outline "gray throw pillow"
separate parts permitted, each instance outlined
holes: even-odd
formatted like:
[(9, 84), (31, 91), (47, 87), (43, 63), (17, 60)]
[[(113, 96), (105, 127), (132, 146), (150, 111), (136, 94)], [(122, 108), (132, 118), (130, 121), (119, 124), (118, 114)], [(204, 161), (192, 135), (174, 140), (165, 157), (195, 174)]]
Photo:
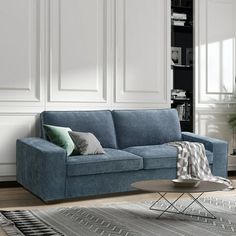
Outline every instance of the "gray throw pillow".
[(75, 145), (78, 152), (82, 155), (99, 154), (103, 154), (105, 153), (100, 143), (95, 136), (91, 133), (80, 132), (68, 131), (69, 134)]

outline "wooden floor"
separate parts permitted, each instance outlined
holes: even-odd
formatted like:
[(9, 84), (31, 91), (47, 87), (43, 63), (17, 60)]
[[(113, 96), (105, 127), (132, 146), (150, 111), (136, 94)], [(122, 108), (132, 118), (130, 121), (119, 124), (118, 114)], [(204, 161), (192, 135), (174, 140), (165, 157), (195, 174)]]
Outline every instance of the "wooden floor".
[[(143, 200), (156, 200), (158, 196), (154, 193), (132, 193), (120, 195), (115, 195), (103, 197), (98, 197), (79, 199), (71, 201), (67, 201), (48, 204), (46, 204), (28, 191), (21, 187), (10, 188), (0, 188), (0, 210), (33, 209), (44, 208), (48, 208), (66, 206), (100, 206), (104, 205), (108, 203), (129, 202), (139, 202)], [(223, 191), (219, 192), (205, 193), (204, 196), (218, 196), (220, 197), (229, 196), (236, 200), (236, 190), (231, 191)], [(176, 194), (171, 194), (167, 197), (172, 198), (176, 197)], [(3, 236), (6, 234), (2, 231), (0, 227), (0, 235)], [(236, 188), (236, 180), (234, 180), (233, 181)], [(231, 178), (235, 179), (235, 177)]]
[[(30, 209), (55, 207), (62, 206), (72, 206), (77, 205), (81, 206), (98, 205), (103, 205), (108, 203), (125, 202), (136, 202), (144, 200), (154, 200), (157, 198), (157, 194), (153, 193), (131, 193), (115, 195), (101, 196), (79, 199), (67, 201), (56, 202), (47, 204), (42, 201), (38, 198), (23, 188), (20, 187), (10, 188), (0, 188), (0, 210)], [(236, 199), (236, 190), (231, 191), (223, 191), (219, 192), (205, 193), (204, 196), (231, 196)], [(170, 194), (169, 197), (174, 198), (177, 194)], [(236, 180), (233, 180), (234, 185), (236, 188)]]

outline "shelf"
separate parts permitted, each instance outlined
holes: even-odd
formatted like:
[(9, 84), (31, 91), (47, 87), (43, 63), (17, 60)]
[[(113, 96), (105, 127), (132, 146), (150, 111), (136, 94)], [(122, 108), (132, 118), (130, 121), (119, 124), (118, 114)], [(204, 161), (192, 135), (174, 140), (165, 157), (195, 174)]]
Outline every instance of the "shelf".
[(184, 29), (188, 28), (186, 29), (191, 29), (194, 27), (190, 25), (176, 25), (172, 24), (171, 26), (175, 28), (175, 27), (178, 28), (186, 28)]
[(191, 65), (182, 65), (175, 64), (171, 65), (172, 70), (173, 69), (177, 68), (177, 69), (181, 68), (182, 69), (191, 69), (194, 67)]
[(182, 102), (185, 101), (190, 101), (190, 98), (171, 98), (172, 101), (178, 101), (176, 102), (180, 101)]
[[(176, 58), (178, 58), (177, 62), (183, 63), (180, 65), (175, 63), (171, 59), (171, 67), (173, 83), (172, 89), (186, 90), (186, 97), (177, 97), (172, 95), (171, 102), (171, 107), (176, 109), (178, 113), (179, 120), (181, 127), (182, 131), (186, 131), (193, 132), (193, 98), (193, 74), (194, 64), (189, 65), (189, 63), (194, 63), (193, 59), (189, 58), (192, 56), (194, 47), (193, 40), (194, 17), (193, 10), (193, 4), (192, 0), (187, 1), (181, 1), (175, 0), (170, 2), (174, 5), (171, 5), (171, 46), (181, 48), (181, 53), (177, 52), (178, 55), (173, 55)], [(188, 51), (186, 50), (192, 47), (192, 51)], [(182, 25), (175, 25), (177, 24), (184, 24)], [(172, 58), (172, 50), (171, 52), (171, 56)], [(181, 95), (181, 93), (178, 94)]]
[(180, 9), (187, 10), (192, 10), (192, 6), (181, 6), (175, 5), (171, 5), (171, 8), (179, 9), (182, 10)]

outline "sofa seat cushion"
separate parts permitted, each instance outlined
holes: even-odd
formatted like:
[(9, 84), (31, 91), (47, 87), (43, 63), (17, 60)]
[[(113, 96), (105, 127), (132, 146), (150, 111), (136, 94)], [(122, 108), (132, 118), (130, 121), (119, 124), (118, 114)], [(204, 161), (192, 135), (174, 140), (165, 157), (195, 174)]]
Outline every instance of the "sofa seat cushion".
[(124, 151), (115, 149), (105, 148), (105, 154), (89, 155), (72, 156), (67, 158), (67, 175), (70, 176), (89, 175), (94, 174), (107, 173), (120, 172), (138, 170), (143, 169), (143, 158), (134, 154)]
[[(145, 169), (149, 169), (170, 168), (176, 168), (177, 158), (177, 150), (175, 147), (165, 144), (161, 144), (163, 145), (140, 146), (131, 147), (124, 149), (124, 150), (139, 156), (143, 157), (143, 168)], [(213, 163), (213, 153), (207, 150), (206, 149), (206, 154), (210, 165)]]

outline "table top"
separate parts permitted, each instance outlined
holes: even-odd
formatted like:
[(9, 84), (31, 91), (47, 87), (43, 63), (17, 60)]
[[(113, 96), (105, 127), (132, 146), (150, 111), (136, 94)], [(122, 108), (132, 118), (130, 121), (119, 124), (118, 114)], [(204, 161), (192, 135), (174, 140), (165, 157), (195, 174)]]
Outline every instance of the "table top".
[(191, 193), (206, 192), (221, 191), (227, 188), (227, 185), (220, 183), (213, 182), (207, 181), (201, 181), (198, 187), (185, 187), (175, 186), (172, 180), (148, 180), (146, 181), (141, 181), (131, 184), (132, 187), (141, 190), (151, 192), (157, 192), (176, 193)]

